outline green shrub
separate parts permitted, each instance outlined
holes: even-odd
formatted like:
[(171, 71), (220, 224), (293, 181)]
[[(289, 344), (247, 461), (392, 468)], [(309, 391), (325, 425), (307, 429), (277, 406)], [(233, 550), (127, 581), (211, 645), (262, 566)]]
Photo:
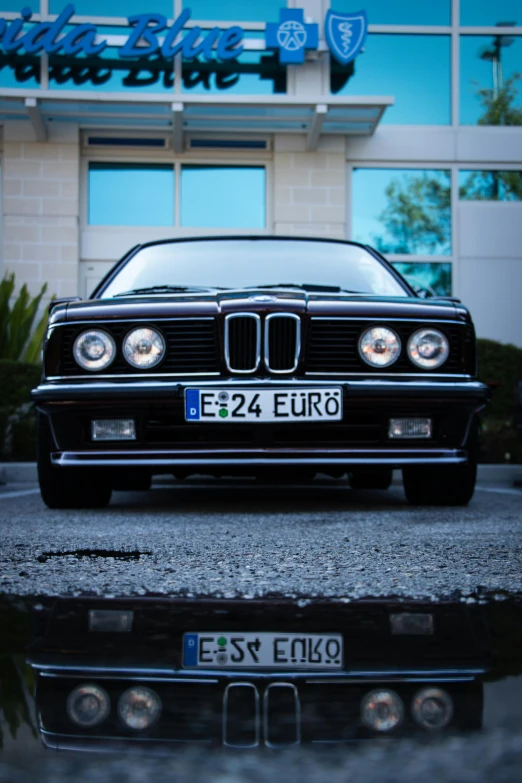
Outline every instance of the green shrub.
[(478, 339), (478, 374), (481, 382), (495, 384), (492, 398), (481, 418), (480, 447), (481, 451), (480, 462), (498, 463), (505, 461), (522, 463), (522, 439), (517, 431), (515, 422), (517, 385), (518, 380), (522, 380), (522, 349), (510, 344), (503, 344), (489, 339)]
[(4, 359), (0, 359), (0, 457), (13, 460), (34, 460), (36, 450), (36, 414), (30, 400), (30, 390), (39, 384), (41, 374), (41, 367), (33, 364)]
[(14, 409), (25, 403), (30, 402), (30, 390), (37, 386), (40, 381), (42, 371), (40, 366), (35, 364), (21, 362), (5, 359), (0, 359), (0, 408), (10, 408)]
[(15, 278), (14, 273), (5, 277), (0, 283), (0, 358), (19, 360), (34, 363), (40, 362), (40, 349), (44, 336), (47, 323), (47, 311), (43, 315), (33, 331), (33, 324), (43, 296), (47, 289), (47, 284), (44, 284), (36, 297), (31, 297), (25, 284), (21, 288), (15, 300), (11, 303), (15, 288)]
[(478, 377), (485, 383), (499, 383), (498, 387), (494, 390), (492, 399), (486, 410), (485, 415), (487, 419), (496, 419), (513, 420), (515, 412), (517, 384), (518, 380), (522, 380), (522, 349), (510, 344), (505, 344), (487, 339), (478, 339)]

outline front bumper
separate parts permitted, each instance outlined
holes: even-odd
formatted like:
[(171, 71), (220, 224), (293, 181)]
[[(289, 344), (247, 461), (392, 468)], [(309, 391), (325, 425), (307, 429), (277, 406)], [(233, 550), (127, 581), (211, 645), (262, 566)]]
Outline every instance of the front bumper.
[[(65, 467), (143, 467), (167, 471), (183, 467), (195, 471), (223, 467), (235, 472), (249, 467), (290, 466), (328, 467), (335, 470), (360, 465), (395, 467), (419, 464), (457, 464), (466, 462), (468, 440), (472, 422), (488, 399), (489, 389), (473, 379), (441, 380), (427, 377), (422, 379), (361, 379), (353, 380), (319, 379), (253, 380), (219, 379), (184, 382), (168, 380), (98, 380), (44, 383), (32, 392), (38, 409), (50, 418), (55, 444), (51, 456), (54, 465)], [(337, 386), (343, 389), (343, 421), (330, 423), (236, 424), (185, 422), (184, 395), (187, 388), (261, 389), (272, 388), (311, 388), (320, 386)], [(90, 423), (93, 418), (130, 418), (136, 418), (137, 440), (123, 443), (93, 442), (90, 438)], [(430, 440), (389, 440), (388, 419), (402, 416), (431, 417), (434, 423), (434, 434)]]

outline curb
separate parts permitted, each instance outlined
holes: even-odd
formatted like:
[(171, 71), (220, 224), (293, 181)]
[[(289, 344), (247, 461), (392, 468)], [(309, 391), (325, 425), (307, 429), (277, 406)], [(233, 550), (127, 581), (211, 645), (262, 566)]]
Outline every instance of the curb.
[[(508, 464), (504, 465), (490, 464), (478, 465), (478, 475), (477, 479), (479, 483), (505, 483), (512, 485), (514, 481), (522, 481), (522, 464)], [(22, 462), (16, 463), (0, 463), (0, 485), (10, 483), (16, 483), (37, 482), (37, 472), (36, 463), (32, 462)], [(393, 476), (393, 484), (402, 484), (402, 478), (400, 470), (395, 470)]]

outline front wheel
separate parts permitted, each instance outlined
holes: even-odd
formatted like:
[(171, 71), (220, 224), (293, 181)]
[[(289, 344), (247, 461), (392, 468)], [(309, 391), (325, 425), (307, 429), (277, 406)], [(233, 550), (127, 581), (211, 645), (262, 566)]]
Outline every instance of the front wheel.
[(477, 473), (477, 455), (476, 450), (473, 446), (468, 453), (468, 462), (464, 464), (436, 466), (409, 467), (403, 469), (403, 480), (406, 497), (409, 503), (413, 505), (446, 506), (464, 506), (469, 503), (474, 493)]
[(100, 508), (106, 506), (110, 501), (112, 490), (110, 485), (100, 472), (82, 468), (64, 468), (53, 465), (51, 459), (51, 452), (53, 448), (53, 440), (48, 417), (38, 413), (37, 463), (39, 484), (42, 498), (45, 504), (51, 509), (85, 508)]

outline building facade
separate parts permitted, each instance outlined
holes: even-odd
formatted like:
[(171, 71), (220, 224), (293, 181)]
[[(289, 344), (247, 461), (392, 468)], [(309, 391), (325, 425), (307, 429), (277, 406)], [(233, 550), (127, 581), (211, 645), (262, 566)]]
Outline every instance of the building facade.
[(472, 311), (479, 336), (522, 345), (522, 2), (516, 0), (364, 0), (364, 15), (351, 0), (291, 0), (284, 9), (280, 0), (157, 0), (148, 7), (140, 0), (77, 0), (74, 7), (61, 0), (3, 1), (0, 13), (0, 120), (3, 126), (1, 161), (1, 271), (11, 272), (35, 294), (46, 281), (49, 295), (86, 297), (113, 263), (136, 243), (159, 238), (230, 233), (311, 235), (352, 239), (377, 246), (423, 294), (458, 295)]

